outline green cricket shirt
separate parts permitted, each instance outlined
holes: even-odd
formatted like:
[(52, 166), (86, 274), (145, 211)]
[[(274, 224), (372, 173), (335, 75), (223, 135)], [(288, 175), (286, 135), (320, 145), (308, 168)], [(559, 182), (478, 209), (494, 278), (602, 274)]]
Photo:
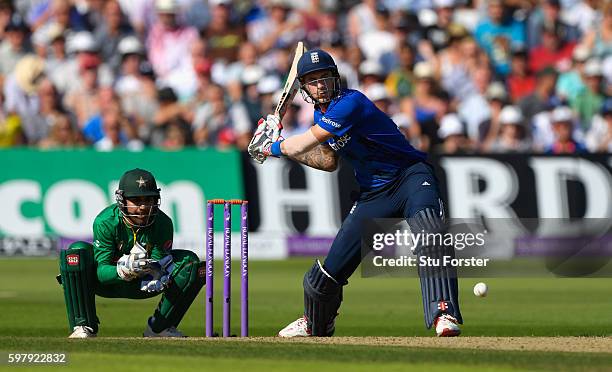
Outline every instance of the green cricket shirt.
[(147, 251), (147, 258), (159, 260), (167, 255), (172, 248), (173, 236), (173, 222), (163, 211), (159, 210), (152, 225), (140, 228), (129, 226), (124, 220), (117, 205), (113, 204), (101, 211), (95, 219), (93, 225), (93, 235), (94, 257), (97, 264), (97, 276), (100, 283), (105, 284), (124, 282), (118, 275), (116, 269), (116, 264), (119, 258), (125, 254), (129, 254), (136, 239)]

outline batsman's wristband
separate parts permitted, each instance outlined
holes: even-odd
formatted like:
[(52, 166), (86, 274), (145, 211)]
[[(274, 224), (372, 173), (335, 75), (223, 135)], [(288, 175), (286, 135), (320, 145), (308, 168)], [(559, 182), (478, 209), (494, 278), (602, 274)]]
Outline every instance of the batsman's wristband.
[(271, 153), (272, 156), (279, 157), (283, 156), (281, 149), (281, 144), (283, 140), (279, 140), (281, 141), (277, 141), (272, 144), (270, 149)]

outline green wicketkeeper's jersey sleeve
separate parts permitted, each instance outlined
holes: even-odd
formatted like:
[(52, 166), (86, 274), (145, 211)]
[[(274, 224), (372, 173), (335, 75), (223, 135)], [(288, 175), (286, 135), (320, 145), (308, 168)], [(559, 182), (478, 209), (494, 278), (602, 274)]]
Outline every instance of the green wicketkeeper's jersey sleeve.
[(112, 232), (106, 224), (102, 221), (96, 220), (93, 227), (94, 241), (94, 257), (97, 264), (97, 277), (101, 284), (110, 284), (122, 282), (118, 275), (116, 270), (115, 253), (115, 243)]
[(160, 213), (155, 222), (155, 229), (153, 234), (156, 235), (150, 240), (154, 243), (151, 252), (151, 258), (155, 260), (159, 260), (169, 254), (172, 248), (173, 236), (173, 224), (171, 219), (164, 213)]

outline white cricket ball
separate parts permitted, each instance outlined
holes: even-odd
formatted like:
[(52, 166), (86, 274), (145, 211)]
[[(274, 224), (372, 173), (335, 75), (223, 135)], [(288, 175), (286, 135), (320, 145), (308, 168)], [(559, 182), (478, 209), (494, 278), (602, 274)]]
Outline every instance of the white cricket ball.
[(482, 282), (479, 282), (474, 286), (473, 291), (474, 295), (478, 297), (486, 297), (488, 290), (488, 288), (486, 284)]

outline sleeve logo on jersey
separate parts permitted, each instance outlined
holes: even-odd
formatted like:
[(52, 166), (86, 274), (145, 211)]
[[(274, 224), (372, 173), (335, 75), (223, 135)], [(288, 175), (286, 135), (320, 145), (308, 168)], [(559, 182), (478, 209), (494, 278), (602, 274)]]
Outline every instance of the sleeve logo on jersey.
[(79, 265), (79, 255), (77, 254), (71, 254), (66, 256), (66, 261), (69, 266), (75, 266)]
[(314, 63), (318, 63), (319, 61), (319, 59), (318, 52), (312, 52), (311, 54), (310, 52), (311, 62)]
[(335, 151), (337, 151), (344, 147), (351, 139), (350, 134), (346, 134), (340, 137), (336, 137), (333, 139), (334, 143), (329, 143), (330, 147)]
[(336, 128), (341, 128), (341, 125), (325, 117), (322, 117), (322, 121), (329, 125), (330, 125)]

